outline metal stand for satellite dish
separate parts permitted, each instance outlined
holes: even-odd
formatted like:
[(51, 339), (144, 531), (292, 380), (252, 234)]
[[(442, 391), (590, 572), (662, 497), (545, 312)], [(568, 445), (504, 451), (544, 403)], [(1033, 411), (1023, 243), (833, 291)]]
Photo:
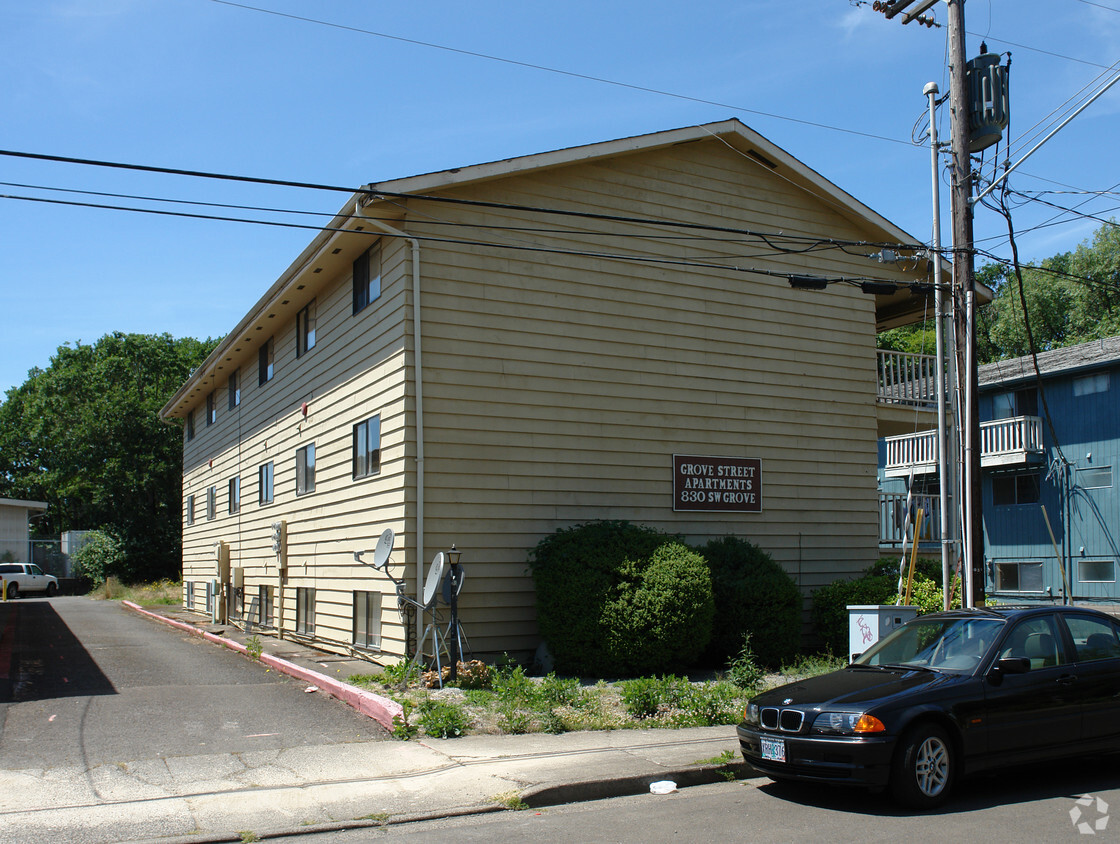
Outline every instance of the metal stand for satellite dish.
[(448, 661), (457, 668), (457, 663), (463, 661), (465, 654), (472, 654), (468, 640), (460, 622), (457, 607), (457, 600), (462, 589), (465, 578), (465, 569), (461, 564), (453, 563), (444, 580), (442, 594), (443, 602), (451, 607), (450, 619), (443, 634), (444, 641), (448, 644)]

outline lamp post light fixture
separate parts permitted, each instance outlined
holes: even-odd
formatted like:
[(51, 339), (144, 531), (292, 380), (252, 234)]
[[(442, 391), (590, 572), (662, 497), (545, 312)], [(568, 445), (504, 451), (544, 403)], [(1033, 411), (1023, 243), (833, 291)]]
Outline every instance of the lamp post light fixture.
[(461, 583), (462, 571), (460, 565), (462, 553), (453, 542), (451, 549), (445, 553), (450, 566), (450, 608), (451, 618), (448, 633), (453, 636), (453, 646), (449, 648), (450, 667), (448, 680), (453, 681), (457, 680), (457, 673), (458, 665), (462, 658), (462, 646), (459, 632), (458, 609), (458, 594)]

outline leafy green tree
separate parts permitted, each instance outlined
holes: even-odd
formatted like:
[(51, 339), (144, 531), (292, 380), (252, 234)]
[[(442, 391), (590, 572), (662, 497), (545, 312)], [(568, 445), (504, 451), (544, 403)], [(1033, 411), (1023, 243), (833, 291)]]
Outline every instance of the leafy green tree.
[(45, 370), (33, 369), (24, 385), (9, 390), (0, 409), (0, 496), (48, 501), (49, 509), (36, 528), (43, 534), (72, 529), (104, 529), (119, 538), (124, 553), (117, 570), (103, 572), (129, 582), (176, 575), (179, 569), (181, 552), (181, 431), (160, 421), (158, 411), (218, 341), (118, 333), (104, 336), (94, 344), (61, 345)]

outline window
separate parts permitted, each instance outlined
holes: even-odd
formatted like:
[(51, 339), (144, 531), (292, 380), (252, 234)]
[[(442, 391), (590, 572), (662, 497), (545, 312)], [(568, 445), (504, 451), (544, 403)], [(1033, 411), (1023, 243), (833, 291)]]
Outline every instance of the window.
[(1084, 489), (1107, 488), (1111, 488), (1113, 484), (1112, 477), (1112, 466), (1095, 467), (1080, 469), (1076, 469), (1076, 485)]
[(241, 391), (240, 370), (236, 369), (229, 377), (228, 382), (228, 408), (232, 411), (240, 405), (241, 399)]
[(1103, 372), (1076, 378), (1073, 382), (1073, 394), (1075, 397), (1104, 392), (1109, 391), (1110, 381), (1109, 372)]
[(185, 606), (189, 609), (193, 609), (195, 596), (194, 593), (194, 581), (188, 581), (184, 583), (185, 591), (185, 596), (184, 600)]
[(193, 409), (187, 412), (185, 419), (185, 437), (187, 441), (192, 441), (195, 435), (194, 418)]
[(187, 496), (186, 503), (186, 523), (188, 526), (193, 524), (195, 520), (195, 494), (191, 494)]
[(1115, 569), (1113, 560), (1078, 560), (1078, 581), (1083, 582), (1104, 582), (1108, 583), (1115, 582)]
[(380, 648), (381, 636), (381, 592), (354, 591), (353, 596), (353, 644), (358, 647), (369, 648)]
[(1120, 657), (1120, 645), (1114, 625), (1106, 621), (1088, 617), (1064, 616), (1065, 620), (1073, 639), (1077, 656), (1077, 661), (1081, 662), (1115, 658)]
[(998, 393), (993, 396), (993, 416), (994, 420), (1026, 416), (1038, 416), (1038, 402), (1037, 391), (1034, 387), (1015, 391)]
[(315, 445), (312, 443), (297, 450), (296, 455), (296, 494), (301, 495), (315, 491)]
[(1012, 475), (997, 475), (992, 478), (993, 500), (994, 506), (1020, 505), (1025, 504), (1038, 503), (1040, 499), (1039, 475), (1037, 472)]
[(380, 466), (380, 418), (378, 414), (368, 419), (355, 425), (353, 431), (353, 458), (352, 475), (354, 479), (364, 477), (378, 473)]
[(274, 341), (271, 336), (260, 348), (259, 355), (258, 385), (260, 386), (272, 380), (274, 373)]
[(258, 624), (270, 627), (274, 625), (274, 586), (260, 585), (258, 588)]
[(357, 314), (368, 305), (379, 297), (381, 292), (381, 255), (380, 240), (363, 253), (353, 264), (353, 314)]
[(208, 427), (216, 422), (216, 411), (215, 396), (214, 392), (210, 392), (207, 396), (206, 405), (206, 423)]
[(274, 466), (273, 462), (269, 462), (260, 466), (258, 471), (259, 479), (259, 504), (263, 505), (274, 502)]
[(204, 583), (205, 591), (205, 612), (209, 614), (213, 612), (213, 599), (212, 582), (207, 581)]
[(228, 483), (228, 510), (229, 514), (235, 514), (239, 512), (241, 495), (240, 486), (240, 476), (235, 476), (230, 479)]
[(296, 611), (296, 632), (305, 635), (313, 635), (315, 631), (314, 615), (315, 611), (315, 588), (298, 587), (296, 591), (297, 602)]
[(1049, 615), (1025, 619), (1013, 628), (1004, 642), (1000, 654), (1000, 658), (1026, 658), (1030, 660), (1032, 670), (1059, 665), (1065, 662), (1061, 638), (1058, 633), (1054, 617)]
[(211, 520), (215, 518), (216, 514), (216, 486), (212, 486), (207, 489), (206, 509), (207, 511), (207, 520)]
[(1039, 562), (997, 562), (995, 567), (996, 579), (996, 590), (1004, 592), (1044, 592), (1043, 575), (1043, 564)]
[(298, 313), (296, 323), (297, 341), (296, 354), (298, 358), (315, 347), (316, 341), (316, 303), (313, 299), (309, 304)]

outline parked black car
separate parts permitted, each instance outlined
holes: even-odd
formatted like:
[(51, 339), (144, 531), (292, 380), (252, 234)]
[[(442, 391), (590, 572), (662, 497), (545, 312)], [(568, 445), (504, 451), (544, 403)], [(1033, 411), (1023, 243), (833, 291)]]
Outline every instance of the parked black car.
[(894, 799), (913, 808), (933, 808), (946, 800), (957, 777), (989, 768), (1056, 757), (1120, 750), (1120, 622), (1101, 612), (1085, 608), (1050, 606), (949, 611), (922, 616), (900, 627), (841, 670), (783, 686), (753, 697), (737, 730), (743, 757), (752, 767), (773, 778), (889, 789)]

